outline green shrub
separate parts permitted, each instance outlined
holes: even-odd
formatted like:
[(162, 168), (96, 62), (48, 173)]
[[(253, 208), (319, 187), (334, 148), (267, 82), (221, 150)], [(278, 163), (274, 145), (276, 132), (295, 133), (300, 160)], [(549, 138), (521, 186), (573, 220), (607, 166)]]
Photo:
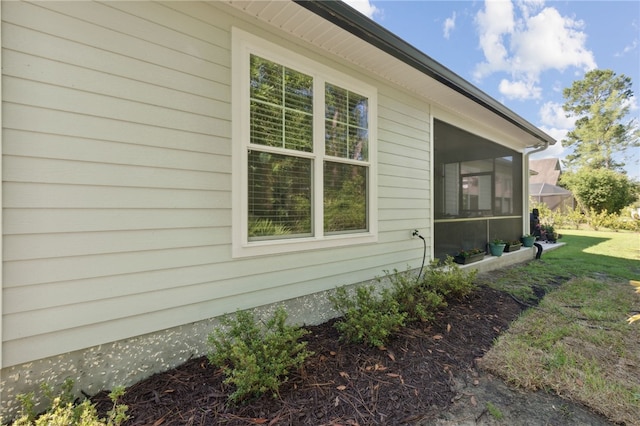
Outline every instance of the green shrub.
[(555, 218), (552, 212), (545, 202), (536, 201), (530, 198), (530, 203), (531, 209), (538, 209), (541, 222), (545, 224), (553, 225), (553, 221)]
[(391, 286), (377, 293), (375, 286), (360, 286), (351, 294), (343, 287), (337, 289), (335, 295), (329, 297), (337, 311), (343, 315), (342, 319), (338, 320), (335, 326), (345, 339), (357, 343), (363, 342), (372, 346), (383, 346), (395, 331), (407, 321), (432, 321), (439, 310), (447, 305), (446, 300), (464, 297), (476, 288), (473, 281), (478, 271), (474, 270), (465, 271), (460, 268), (449, 255), (443, 263), (435, 260), (428, 265), (422, 278), (416, 277), (409, 271), (401, 273), (396, 270), (392, 272), (384, 271)]
[(220, 321), (226, 329), (218, 328), (209, 336), (208, 341), (214, 351), (208, 355), (209, 361), (214, 365), (221, 368), (226, 377), (224, 383), (235, 385), (235, 391), (228, 397), (233, 402), (252, 397), (257, 397), (272, 391), (275, 398), (282, 383), (288, 380), (287, 376), (292, 369), (299, 368), (312, 353), (306, 350), (307, 342), (299, 340), (308, 332), (300, 327), (285, 325), (287, 315), (283, 307), (279, 307), (274, 314), (262, 327), (257, 324), (252, 313), (245, 311), (238, 311), (234, 317), (226, 316)]
[(581, 223), (585, 222), (585, 217), (581, 209), (577, 206), (572, 209), (568, 209), (564, 214), (565, 222), (571, 225), (575, 230), (579, 229)]
[(626, 230), (636, 232), (640, 231), (640, 220), (631, 217), (620, 213), (610, 213), (606, 210), (598, 212), (592, 209), (591, 209), (587, 217), (587, 223), (593, 230), (597, 231), (604, 228), (614, 231)]
[(124, 387), (116, 387), (109, 395), (114, 407), (107, 412), (107, 418), (100, 418), (94, 404), (87, 399), (78, 404), (74, 403), (74, 398), (72, 393), (73, 381), (69, 379), (62, 385), (62, 391), (56, 397), (51, 386), (44, 384), (41, 388), (46, 397), (50, 400), (50, 407), (38, 417), (35, 412), (34, 393), (22, 394), (17, 397), (21, 405), (21, 416), (13, 422), (11, 426), (118, 426), (130, 417), (126, 414), (128, 407), (117, 402), (124, 393)]
[(621, 217), (618, 223), (619, 227), (619, 229), (624, 230), (636, 232), (640, 232), (640, 219), (626, 218)]
[(587, 218), (587, 220), (589, 225), (592, 229), (596, 231), (602, 228), (609, 228), (612, 223), (612, 215), (609, 214), (606, 209), (598, 212), (591, 208)]
[(387, 279), (392, 283), (393, 298), (399, 303), (401, 311), (407, 313), (407, 321), (418, 321), (427, 322), (433, 320), (437, 311), (447, 305), (444, 298), (440, 293), (420, 283), (417, 277), (409, 272), (401, 273), (394, 269), (393, 273), (385, 272)]
[(401, 312), (400, 305), (388, 289), (384, 289), (377, 295), (375, 286), (361, 286), (356, 289), (355, 294), (351, 294), (343, 287), (336, 289), (335, 295), (328, 296), (336, 310), (343, 314), (342, 319), (336, 322), (335, 327), (340, 333), (342, 338), (355, 343), (365, 343), (371, 346), (384, 346), (391, 335), (403, 325), (407, 316), (406, 312)]
[(445, 298), (449, 300), (461, 298), (471, 293), (476, 287), (474, 280), (478, 272), (474, 269), (466, 270), (459, 267), (451, 256), (447, 256), (443, 263), (437, 259), (432, 260), (426, 269), (422, 280), (421, 287), (437, 292)]

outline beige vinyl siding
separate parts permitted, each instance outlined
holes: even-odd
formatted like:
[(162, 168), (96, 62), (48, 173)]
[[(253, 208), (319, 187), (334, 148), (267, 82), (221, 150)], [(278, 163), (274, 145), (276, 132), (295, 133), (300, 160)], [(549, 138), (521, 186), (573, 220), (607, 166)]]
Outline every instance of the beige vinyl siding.
[[(161, 4), (101, 4), (82, 2), (28, 4), (13, 2), (3, 6), (3, 72), (4, 146), (5, 270), (4, 277), (4, 366), (161, 329), (160, 323), (144, 316), (212, 297), (205, 285), (219, 274), (213, 260), (228, 258), (230, 235), (230, 87), (228, 22), (202, 22)], [(163, 322), (167, 327), (183, 322), (180, 314)], [(200, 10), (214, 16), (214, 9), (200, 4)], [(190, 285), (193, 289), (177, 297), (172, 296)], [(126, 8), (144, 11), (144, 17), (129, 12)]]
[[(4, 275), (3, 271), (4, 259), (4, 242), (3, 233), (4, 225), (3, 206), (0, 204), (0, 253), (3, 253), (3, 258), (0, 262), (0, 375), (1, 377), (2, 367), (4, 365), (3, 350), (3, 345), (4, 337), (3, 332), (4, 328), (3, 323), (3, 308), (4, 304), (3, 291), (3, 281), (2, 276)], [(1, 128), (3, 121), (3, 111), (2, 104), (0, 104), (0, 160), (2, 160), (4, 133)], [(2, 80), (2, 75), (4, 68), (4, 55), (0, 52), (0, 103), (3, 99)], [(2, 43), (2, 27), (1, 23), (3, 19), (2, 12), (2, 4), (0, 1), (0, 46)], [(4, 191), (2, 186), (0, 186), (0, 200), (4, 200)], [(0, 161), (0, 176), (2, 176), (3, 170), (2, 161)]]
[[(390, 232), (397, 229), (393, 236), (401, 241), (405, 240), (410, 230), (418, 228), (428, 242), (430, 237), (429, 225), (430, 196), (429, 198), (430, 184), (429, 150), (430, 141), (429, 106), (415, 101), (399, 92), (383, 93), (380, 97), (379, 166), (378, 172), (379, 180), (379, 222), (381, 231)], [(416, 246), (409, 244), (415, 250)]]
[[(429, 203), (429, 106), (399, 90), (286, 40), (240, 20), (220, 3), (81, 2), (35, 3), (3, 2), (3, 188), (4, 192), (3, 367), (198, 321), (238, 309), (253, 307), (382, 276), (384, 269), (420, 265), (422, 243), (409, 238), (411, 229), (426, 227)], [(231, 259), (231, 111), (230, 26), (239, 25), (354, 75), (379, 88), (378, 175), (379, 243), (241, 259)]]

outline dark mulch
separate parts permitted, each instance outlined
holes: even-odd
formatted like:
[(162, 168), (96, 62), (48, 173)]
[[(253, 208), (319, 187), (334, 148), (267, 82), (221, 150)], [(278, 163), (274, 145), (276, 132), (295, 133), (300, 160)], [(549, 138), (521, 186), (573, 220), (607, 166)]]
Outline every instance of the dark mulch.
[[(252, 424), (287, 425), (390, 425), (409, 424), (435, 417), (450, 406), (455, 395), (452, 378), (472, 368), (475, 360), (489, 350), (493, 341), (521, 311), (522, 307), (506, 294), (481, 286), (477, 291), (463, 300), (450, 303), (433, 324), (413, 324), (404, 328), (386, 348), (373, 348), (340, 342), (332, 322), (308, 328), (308, 348), (315, 353), (305, 365), (304, 371), (292, 374), (289, 381), (282, 389), (278, 398), (264, 397), (239, 405), (232, 405), (226, 399), (231, 390), (222, 383), (223, 377), (204, 357), (191, 360), (176, 368), (153, 376), (128, 388), (122, 402), (129, 406), (130, 419), (126, 425), (248, 425)], [(105, 407), (106, 398), (104, 394), (95, 397), (101, 407)]]

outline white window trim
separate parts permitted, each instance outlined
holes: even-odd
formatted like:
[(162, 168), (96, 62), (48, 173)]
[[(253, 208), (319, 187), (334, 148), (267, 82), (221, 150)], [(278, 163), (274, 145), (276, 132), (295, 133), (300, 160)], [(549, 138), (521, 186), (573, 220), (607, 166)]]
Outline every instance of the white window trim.
[[(376, 242), (378, 238), (377, 193), (377, 91), (374, 87), (324, 65), (247, 32), (234, 27), (232, 31), (232, 210), (232, 257), (243, 257), (267, 255), (338, 247)], [(249, 57), (252, 53), (314, 77), (314, 107), (314, 111), (324, 111), (324, 87), (319, 88), (315, 85), (323, 83), (327, 81), (368, 97), (369, 127), (368, 168), (368, 198), (367, 203), (368, 231), (349, 234), (323, 235), (322, 220), (314, 220), (314, 237), (253, 241), (248, 241), (248, 211), (247, 188), (248, 183), (247, 150), (249, 142), (249, 86), (246, 79), (249, 74)], [(323, 218), (323, 204), (314, 201), (322, 199), (323, 168), (316, 161), (314, 168), (313, 218)], [(314, 152), (310, 157), (324, 159), (324, 119), (319, 120), (318, 115), (314, 115)]]

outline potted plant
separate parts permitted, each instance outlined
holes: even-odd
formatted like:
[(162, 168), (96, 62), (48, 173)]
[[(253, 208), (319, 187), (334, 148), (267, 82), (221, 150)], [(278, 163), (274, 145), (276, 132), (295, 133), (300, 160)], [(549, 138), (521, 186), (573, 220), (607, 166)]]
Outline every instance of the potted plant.
[(555, 231), (554, 227), (551, 225), (542, 225), (541, 228), (541, 239), (549, 243), (556, 243), (557, 241), (561, 236), (557, 233)]
[(524, 247), (533, 247), (533, 245), (535, 242), (536, 237), (534, 235), (530, 234), (526, 234), (521, 237), (521, 241), (522, 241)]
[(522, 242), (519, 240), (512, 240), (514, 241), (509, 241), (507, 242), (505, 247), (504, 252), (512, 252), (520, 250), (522, 246)]
[(497, 239), (492, 240), (494, 241), (489, 242), (489, 250), (491, 254), (491, 255), (495, 256), (500, 257), (504, 251), (506, 244), (503, 240)]
[(467, 264), (475, 262), (483, 259), (485, 255), (485, 251), (478, 248), (474, 248), (470, 249), (463, 249), (457, 252), (454, 257), (454, 261), (459, 264)]

